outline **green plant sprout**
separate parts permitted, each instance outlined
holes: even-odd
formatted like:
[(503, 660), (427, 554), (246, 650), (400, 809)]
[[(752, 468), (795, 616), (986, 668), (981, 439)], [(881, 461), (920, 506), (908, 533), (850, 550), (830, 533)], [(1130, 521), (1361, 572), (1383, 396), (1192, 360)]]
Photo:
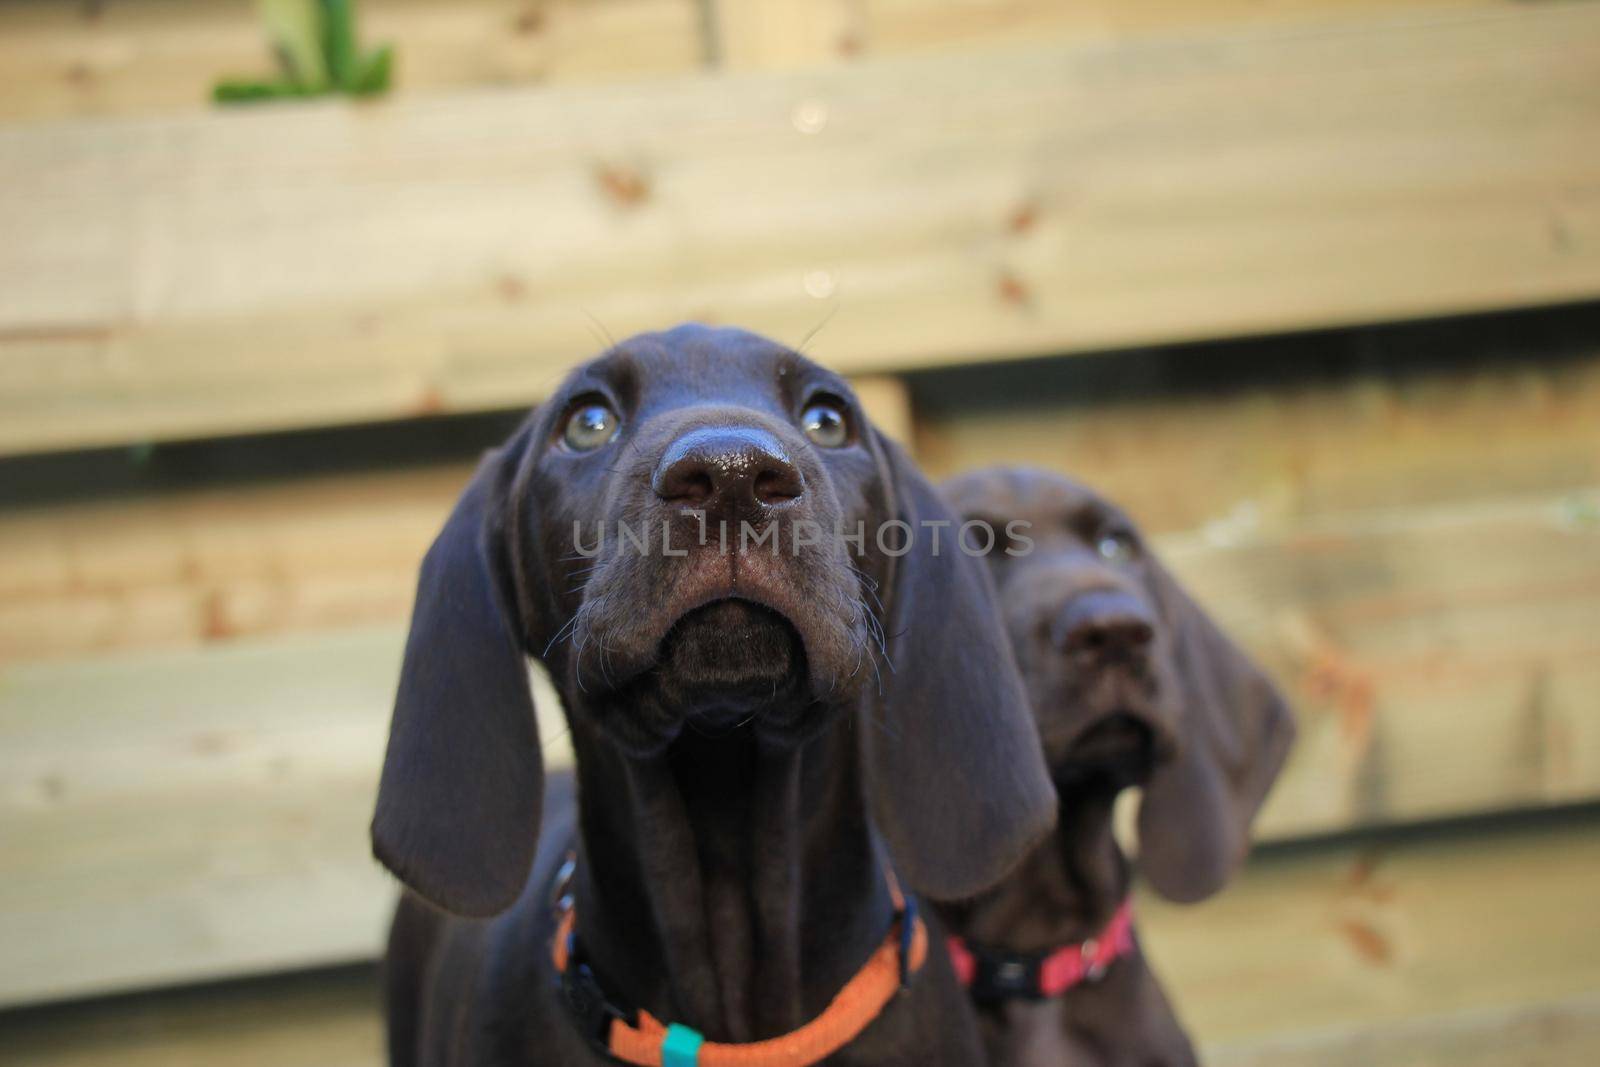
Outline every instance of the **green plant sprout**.
[(275, 79), (225, 79), (213, 87), (213, 99), (223, 104), (341, 93), (358, 96), (379, 94), (389, 89), (394, 53), (387, 43), (362, 54), (357, 47), (354, 0), (257, 0), (258, 10), (270, 36), (282, 75)]

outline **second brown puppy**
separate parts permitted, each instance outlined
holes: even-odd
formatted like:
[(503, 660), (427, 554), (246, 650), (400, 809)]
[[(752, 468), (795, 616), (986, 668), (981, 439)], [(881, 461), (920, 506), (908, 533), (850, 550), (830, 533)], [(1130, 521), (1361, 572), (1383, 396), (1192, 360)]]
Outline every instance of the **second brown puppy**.
[(1180, 1067), (1198, 1062), (1192, 1044), (1141, 952), (1127, 903), (1132, 871), (1112, 833), (1112, 805), (1124, 788), (1141, 787), (1138, 868), (1159, 894), (1176, 901), (1198, 901), (1219, 890), (1248, 851), (1250, 825), (1286, 758), (1294, 733), (1291, 714), (1279, 691), (1203, 612), (1149, 552), (1134, 525), (1116, 506), (1080, 484), (1045, 471), (998, 467), (957, 477), (942, 488), (962, 518), (987, 524), (995, 535), (989, 556), (1009, 636), (1026, 682), (1060, 804), (1059, 828), (1001, 885), (971, 902), (946, 909), (954, 959), (979, 1006), (991, 1059), (997, 1067), (1079, 1065)]

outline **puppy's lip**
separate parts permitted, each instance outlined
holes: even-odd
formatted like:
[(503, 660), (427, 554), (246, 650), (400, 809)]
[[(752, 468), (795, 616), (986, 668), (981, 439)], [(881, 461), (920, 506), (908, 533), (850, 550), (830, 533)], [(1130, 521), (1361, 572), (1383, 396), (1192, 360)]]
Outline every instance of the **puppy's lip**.
[(1118, 748), (1135, 747), (1148, 743), (1155, 731), (1142, 717), (1131, 711), (1119, 710), (1096, 718), (1079, 731), (1074, 741), (1075, 747), (1097, 747)]
[[(757, 630), (788, 644), (785, 652), (772, 649), (775, 659), (783, 663), (790, 681), (806, 666), (802, 640), (793, 622), (772, 609), (741, 597), (723, 597), (693, 610), (676, 623), (661, 643), (663, 650), (686, 623), (694, 621), (724, 635), (745, 635), (750, 638)], [(764, 668), (773, 666), (773, 659), (769, 659), (744, 678), (721, 677), (702, 681), (701, 696), (710, 698), (689, 708), (685, 718), (703, 732), (720, 733), (746, 725), (760, 714), (760, 703), (752, 707), (750, 686), (765, 690), (782, 683)]]
[(747, 553), (732, 553), (722, 557), (728, 561), (727, 567), (698, 568), (673, 590), (677, 600), (669, 614), (667, 628), (661, 636), (663, 641), (673, 628), (697, 610), (722, 601), (744, 601), (769, 610), (781, 618), (799, 633), (804, 644), (805, 634), (797, 617), (795, 598), (799, 592), (780, 576), (774, 579), (769, 568), (752, 566)]
[[(672, 627), (662, 641), (658, 655), (658, 665), (665, 665), (669, 646), (683, 635), (686, 627), (699, 626), (726, 638), (754, 640), (776, 639), (788, 645), (783, 655), (792, 670), (796, 663), (803, 664), (803, 642), (795, 624), (779, 612), (746, 598), (734, 596), (716, 599), (689, 612)], [(729, 678), (708, 682), (708, 691), (714, 692), (719, 685), (729, 685)], [(702, 718), (717, 719), (717, 714), (708, 714)], [(771, 662), (763, 661), (761, 674)], [(732, 688), (740, 689), (740, 683), (732, 681)]]
[[(663, 641), (684, 618), (697, 609), (723, 599), (740, 599), (769, 610), (794, 629), (807, 664), (810, 692), (843, 700), (853, 695), (860, 658), (861, 605), (841, 587), (855, 582), (842, 558), (754, 550), (724, 553), (715, 544), (698, 548), (651, 568), (631, 567), (621, 555), (599, 564), (584, 585), (585, 628), (574, 642), (574, 671), (599, 693), (623, 689), (660, 665)], [(822, 567), (838, 570), (824, 575)]]
[(797, 700), (807, 702), (806, 659), (798, 629), (787, 618), (754, 602), (735, 597), (716, 600), (692, 612), (671, 629), (658, 654), (658, 677), (662, 693), (696, 733), (716, 737), (756, 721), (774, 706), (786, 706)]
[(1169, 750), (1168, 731), (1154, 712), (1132, 707), (1121, 706), (1088, 715), (1075, 716), (1067, 730), (1047, 731), (1048, 739), (1057, 750), (1067, 752), (1072, 759), (1104, 752), (1131, 751), (1147, 745), (1153, 761), (1161, 761)]
[(1116, 711), (1090, 719), (1066, 746), (1064, 757), (1054, 771), (1067, 780), (1087, 775), (1098, 776), (1110, 773), (1125, 785), (1141, 784), (1164, 761), (1164, 732), (1145, 716), (1127, 711)]
[(697, 603), (676, 617), (662, 641), (670, 640), (672, 633), (692, 616), (701, 615), (713, 619), (713, 624), (746, 621), (739, 617), (747, 613), (739, 610), (744, 607), (752, 615), (768, 614), (798, 634), (798, 629), (792, 620), (775, 607), (748, 596), (730, 592), (726, 595), (713, 596)]

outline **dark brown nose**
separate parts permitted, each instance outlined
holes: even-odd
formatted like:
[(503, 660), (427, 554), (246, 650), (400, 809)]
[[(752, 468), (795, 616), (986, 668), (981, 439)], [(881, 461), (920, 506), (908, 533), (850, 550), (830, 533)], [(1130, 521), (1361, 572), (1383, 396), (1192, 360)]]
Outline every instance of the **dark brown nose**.
[(666, 502), (728, 516), (759, 515), (767, 509), (791, 503), (804, 494), (804, 479), (775, 435), (755, 427), (699, 427), (678, 438), (664, 451), (651, 480), (656, 495)]
[(1140, 599), (1127, 592), (1109, 590), (1083, 593), (1072, 598), (1054, 621), (1051, 628), (1052, 639), (1061, 651), (1071, 654), (1081, 654), (1098, 658), (1120, 658), (1143, 654), (1154, 639), (1155, 621), (1153, 613)]

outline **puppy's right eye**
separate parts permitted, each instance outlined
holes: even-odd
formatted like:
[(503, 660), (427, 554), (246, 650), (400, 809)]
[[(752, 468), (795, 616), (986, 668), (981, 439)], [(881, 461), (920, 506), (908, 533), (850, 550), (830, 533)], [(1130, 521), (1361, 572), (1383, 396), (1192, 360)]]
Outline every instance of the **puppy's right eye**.
[(823, 396), (813, 399), (801, 416), (801, 428), (815, 444), (825, 448), (841, 448), (850, 441), (850, 429), (842, 403), (830, 397)]
[(620, 426), (620, 419), (610, 407), (598, 400), (592, 400), (579, 405), (569, 417), (563, 433), (563, 443), (569, 449), (576, 452), (592, 451), (609, 442), (616, 434)]
[(1122, 563), (1133, 559), (1137, 552), (1137, 547), (1130, 532), (1115, 529), (1102, 535), (1096, 545), (1097, 553), (1108, 562)]

